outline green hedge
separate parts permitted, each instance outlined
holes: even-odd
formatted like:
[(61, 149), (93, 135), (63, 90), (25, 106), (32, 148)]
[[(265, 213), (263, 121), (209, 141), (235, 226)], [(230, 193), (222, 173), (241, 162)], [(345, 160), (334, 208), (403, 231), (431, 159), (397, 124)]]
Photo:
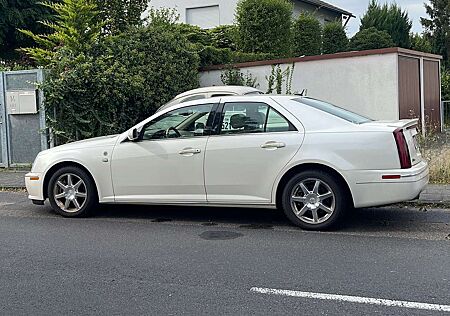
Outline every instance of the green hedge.
[(263, 53), (248, 53), (237, 51), (233, 51), (227, 47), (223, 49), (210, 46), (206, 46), (204, 47), (198, 47), (199, 51), (200, 61), (200, 67), (205, 67), (213, 65), (219, 65), (239, 63), (255, 61), (273, 59), (277, 56), (273, 54)]
[(310, 55), (320, 55), (321, 51), (322, 39), (322, 28), (320, 23), (317, 18), (313, 15), (308, 13), (303, 13), (294, 21), (293, 28), (293, 48), (295, 56)]
[(380, 31), (375, 28), (376, 27), (372, 27), (367, 29), (362, 30), (355, 34), (353, 38), (351, 38), (350, 43), (350, 50), (361, 50), (378, 49), (383, 48), (394, 47), (395, 45), (392, 39), (389, 34), (385, 31)]
[(285, 56), (291, 53), (291, 29), (293, 9), (293, 5), (291, 1), (287, 0), (239, 0), (236, 11), (236, 20), (238, 31), (238, 48), (244, 52), (251, 53), (268, 53)]
[(179, 93), (198, 87), (198, 75), (199, 57), (190, 51), (190, 45), (180, 34), (169, 29), (155, 28), (140, 28), (119, 35), (106, 38), (85, 55), (81, 55), (74, 59), (69, 55), (64, 56), (51, 67), (43, 87), (46, 99), (45, 103), (49, 114), (48, 124), (57, 137), (57, 143), (122, 132), (152, 114), (159, 107)]
[(324, 25), (323, 30), (323, 37), (322, 50), (323, 54), (331, 54), (346, 51), (348, 48), (349, 41), (345, 32), (345, 28), (340, 21), (335, 21), (337, 22), (328, 23)]

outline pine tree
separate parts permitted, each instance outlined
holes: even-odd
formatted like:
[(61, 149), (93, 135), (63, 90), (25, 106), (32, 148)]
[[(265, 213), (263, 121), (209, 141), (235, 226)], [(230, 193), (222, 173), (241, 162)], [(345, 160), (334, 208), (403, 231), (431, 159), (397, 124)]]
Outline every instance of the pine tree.
[(376, 0), (372, 0), (369, 5), (367, 11), (361, 19), (360, 31), (366, 29), (373, 27), (381, 31), (386, 31), (391, 37), (394, 42), (395, 46), (406, 48), (410, 48), (411, 45), (410, 40), (410, 34), (412, 26), (412, 23), (408, 16), (407, 12), (402, 10), (398, 5), (394, 3), (389, 5), (387, 3), (380, 5)]
[(432, 44), (435, 52), (443, 56), (448, 66), (450, 66), (450, 0), (430, 0), (430, 4), (425, 4), (426, 11), (429, 17), (427, 18), (421, 18), (421, 23), (425, 29), (425, 35), (428, 37)]

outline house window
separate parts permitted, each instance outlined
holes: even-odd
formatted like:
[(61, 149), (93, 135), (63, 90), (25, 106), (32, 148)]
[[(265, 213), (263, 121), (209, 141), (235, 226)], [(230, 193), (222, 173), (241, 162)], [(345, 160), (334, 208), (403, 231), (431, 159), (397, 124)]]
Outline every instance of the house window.
[(207, 29), (215, 27), (221, 24), (220, 23), (219, 4), (214, 6), (201, 7), (193, 8), (186, 8), (186, 24), (196, 25), (202, 28)]

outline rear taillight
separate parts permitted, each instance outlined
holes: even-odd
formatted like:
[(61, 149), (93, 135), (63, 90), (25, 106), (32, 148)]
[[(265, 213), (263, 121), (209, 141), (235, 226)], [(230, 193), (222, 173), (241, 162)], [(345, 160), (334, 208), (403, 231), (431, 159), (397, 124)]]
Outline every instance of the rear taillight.
[(400, 127), (399, 129), (397, 129), (393, 132), (397, 147), (399, 157), (400, 161), (401, 169), (406, 169), (411, 168), (411, 161), (407, 143), (402, 130)]

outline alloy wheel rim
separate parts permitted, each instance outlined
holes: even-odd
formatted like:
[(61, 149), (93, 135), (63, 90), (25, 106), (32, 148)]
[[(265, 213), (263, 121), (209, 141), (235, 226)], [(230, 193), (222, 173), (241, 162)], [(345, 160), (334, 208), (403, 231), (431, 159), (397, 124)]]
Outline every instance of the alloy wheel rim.
[(85, 182), (78, 176), (74, 174), (70, 173), (65, 173), (60, 176), (55, 183), (54, 188), (54, 197), (55, 201), (59, 208), (65, 212), (72, 213), (77, 212), (82, 209), (86, 201), (87, 197), (87, 190)]
[(315, 225), (320, 224), (328, 220), (334, 212), (335, 208), (335, 195), (334, 193), (328, 184), (321, 180), (316, 178), (309, 178), (299, 182), (293, 189), (291, 195), (291, 206), (297, 218), (306, 223)]

